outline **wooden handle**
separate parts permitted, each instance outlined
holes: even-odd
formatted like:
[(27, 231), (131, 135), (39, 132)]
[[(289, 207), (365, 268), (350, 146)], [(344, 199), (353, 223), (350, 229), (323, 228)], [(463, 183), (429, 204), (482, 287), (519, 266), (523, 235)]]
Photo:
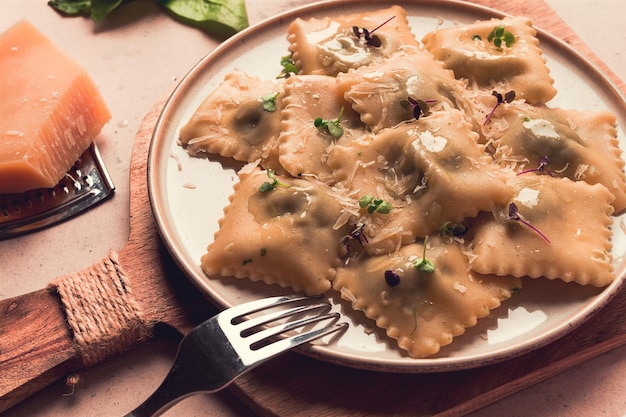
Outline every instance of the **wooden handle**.
[(71, 371), (79, 368), (82, 362), (66, 320), (59, 296), (54, 291), (42, 290), (0, 301), (0, 314), (2, 318), (0, 326), (0, 413), (42, 388), (66, 375)]

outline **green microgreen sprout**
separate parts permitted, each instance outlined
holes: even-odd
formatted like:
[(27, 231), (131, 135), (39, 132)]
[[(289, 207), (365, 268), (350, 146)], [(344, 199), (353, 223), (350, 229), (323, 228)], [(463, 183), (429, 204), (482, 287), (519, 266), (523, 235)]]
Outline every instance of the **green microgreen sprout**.
[(400, 283), (400, 278), (399, 274), (392, 270), (385, 270), (384, 275), (385, 280), (387, 284), (391, 287), (395, 287), (396, 286)]
[(511, 90), (507, 92), (504, 96), (500, 93), (499, 94), (496, 90), (492, 91), (492, 96), (496, 97), (496, 103), (490, 112), (487, 116), (485, 120), (484, 125), (488, 124), (496, 110), (501, 104), (506, 103), (510, 103), (514, 100), (516, 95), (515, 91)]
[(504, 220), (516, 221), (521, 223), (532, 230), (542, 238), (546, 243), (551, 244), (550, 239), (542, 232), (538, 228), (533, 225), (526, 219), (520, 214), (517, 206), (513, 201), (509, 206), (508, 215)]
[(289, 78), (293, 74), (297, 74), (298, 70), (293, 60), (291, 55), (288, 55), (281, 57), (280, 65), (284, 68), (277, 76), (276, 79), (285, 78)]
[(368, 214), (371, 214), (375, 212), (381, 214), (387, 214), (394, 208), (390, 203), (379, 198), (375, 198), (374, 196), (368, 194), (363, 196), (359, 200), (359, 207), (367, 209)]
[(548, 156), (543, 156), (540, 160), (538, 166), (534, 168), (527, 169), (517, 173), (517, 175), (521, 175), (534, 172), (541, 174), (550, 174), (549, 168), (550, 160)]
[(503, 43), (510, 48), (515, 42), (515, 36), (510, 32), (506, 30), (504, 25), (499, 25), (494, 28), (489, 34), (487, 38), (488, 42), (493, 42), (496, 47), (501, 48)]
[(260, 254), (263, 258), (267, 253), (267, 248), (264, 247), (260, 249)]
[(314, 120), (314, 126), (321, 130), (326, 129), (330, 135), (335, 138), (338, 138), (342, 136), (344, 132), (340, 125), (344, 110), (343, 105), (340, 110), (339, 114), (337, 118), (333, 120), (325, 120), (319, 117)]
[(404, 107), (408, 107), (412, 108), (413, 116), (417, 121), (421, 116), (427, 116), (430, 112), (430, 103), (436, 103), (436, 100), (428, 100), (414, 99), (408, 96), (406, 101), (401, 101), (401, 105)]
[(277, 103), (276, 101), (279, 94), (279, 92), (275, 92), (263, 96), (261, 97), (262, 101), (263, 109), (268, 112), (275, 112), (277, 109)]
[(476, 34), (475, 34), (472, 36), (472, 40), (476, 41), (477, 40), (482, 40), (482, 37), (480, 35)]
[(271, 182), (266, 181), (260, 186), (259, 191), (263, 193), (271, 191), (278, 187), (288, 188), (291, 185), (280, 182), (276, 177), (275, 171), (271, 169), (267, 169), (267, 175)]
[(374, 29), (370, 31), (365, 28), (360, 28), (357, 26), (353, 26), (352, 29), (355, 36), (360, 40), (362, 35), (365, 40), (365, 42), (368, 46), (378, 47), (382, 46), (382, 42), (377, 35), (372, 35), (374, 32), (386, 24), (390, 21), (396, 17), (394, 16), (391, 17)]
[(439, 232), (440, 236), (456, 237), (460, 237), (464, 235), (468, 232), (468, 227), (464, 224), (458, 224), (448, 221), (440, 227)]
[(412, 311), (413, 312), (414, 326), (410, 334), (411, 337), (414, 334), (417, 329), (418, 323), (417, 312), (416, 308), (413, 308)]
[(431, 274), (435, 272), (435, 264), (430, 260), (426, 258), (426, 251), (428, 244), (428, 235), (424, 240), (423, 247), (423, 251), (422, 258), (419, 258), (414, 261), (414, 265), (416, 269), (420, 272), (427, 274)]

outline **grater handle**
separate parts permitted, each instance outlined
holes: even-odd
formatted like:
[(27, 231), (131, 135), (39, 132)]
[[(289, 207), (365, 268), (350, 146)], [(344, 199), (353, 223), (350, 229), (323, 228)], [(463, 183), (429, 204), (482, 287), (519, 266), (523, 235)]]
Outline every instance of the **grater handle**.
[(0, 301), (0, 413), (39, 390), (82, 366), (82, 361), (68, 325), (59, 295), (52, 291), (44, 289)]

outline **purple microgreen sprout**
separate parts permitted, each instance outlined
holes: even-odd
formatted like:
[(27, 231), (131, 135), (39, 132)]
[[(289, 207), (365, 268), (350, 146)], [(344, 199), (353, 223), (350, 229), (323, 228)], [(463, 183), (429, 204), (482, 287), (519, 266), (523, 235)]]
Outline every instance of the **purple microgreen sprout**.
[(271, 182), (267, 181), (260, 186), (259, 191), (263, 193), (268, 192), (273, 190), (277, 187), (289, 188), (291, 185), (280, 182), (276, 177), (275, 171), (271, 169), (267, 169), (267, 175)]
[(279, 94), (279, 92), (275, 92), (263, 96), (261, 97), (262, 101), (263, 109), (268, 112), (275, 112), (277, 109), (277, 105), (276, 100)]
[(374, 32), (386, 24), (390, 21), (396, 17), (394, 16), (391, 17), (377, 27), (370, 31), (365, 28), (360, 28), (357, 26), (353, 26), (352, 29), (355, 36), (360, 40), (362, 35), (365, 40), (367, 45), (375, 47), (379, 47), (382, 46), (382, 42), (377, 35), (372, 35)]
[(298, 70), (293, 60), (291, 55), (288, 55), (281, 57), (280, 65), (284, 68), (276, 77), (277, 79), (284, 78), (289, 78), (293, 74), (297, 74)]
[(511, 103), (515, 98), (515, 91), (512, 90), (507, 92), (504, 96), (502, 94), (495, 91), (492, 92), (492, 96), (496, 97), (497, 101), (493, 108), (487, 116), (483, 125), (487, 125), (491, 119), (496, 110), (501, 104), (506, 103)]
[(428, 244), (428, 236), (426, 236), (424, 240), (423, 247), (423, 252), (422, 257), (415, 260), (413, 264), (418, 271), (425, 274), (431, 274), (435, 272), (435, 264), (430, 260), (426, 258), (426, 251)]
[(543, 156), (540, 160), (538, 166), (535, 168), (531, 168), (520, 172), (516, 175), (521, 175), (534, 172), (542, 174), (545, 173), (549, 173), (549, 169), (548, 169), (550, 162), (550, 160), (548, 156)]
[(394, 207), (388, 202), (381, 199), (368, 194), (363, 196), (359, 200), (359, 207), (367, 209), (368, 214), (371, 214), (375, 212), (381, 214), (388, 214)]
[(506, 46), (510, 48), (515, 42), (515, 36), (510, 32), (505, 30), (505, 25), (499, 25), (494, 28), (489, 34), (487, 38), (488, 42), (493, 42), (496, 47), (501, 48), (503, 41)]
[(350, 233), (342, 238), (341, 243), (345, 244), (351, 240), (357, 241), (361, 245), (368, 242), (367, 236), (363, 233), (366, 225), (367, 224), (359, 222), (355, 227)]
[(464, 224), (458, 224), (448, 221), (447, 220), (440, 228), (439, 232), (441, 236), (456, 237), (460, 237), (464, 235), (468, 232), (468, 227)]
[(363, 233), (366, 225), (365, 223), (359, 222), (352, 231), (348, 234), (342, 237), (340, 243), (345, 246), (347, 256), (350, 257), (357, 256), (360, 250), (353, 244), (357, 244), (363, 247), (368, 241), (367, 236)]
[(430, 111), (430, 103), (436, 103), (436, 100), (428, 100), (414, 99), (411, 97), (407, 97), (407, 100), (400, 103), (404, 106), (408, 106), (412, 108), (413, 116), (417, 121), (422, 115), (427, 116)]
[(342, 136), (344, 132), (340, 125), (344, 110), (343, 105), (340, 110), (339, 114), (337, 118), (333, 120), (325, 120), (319, 117), (314, 120), (314, 126), (320, 130), (324, 129), (327, 130), (330, 135), (335, 138), (338, 138)]
[(542, 238), (547, 244), (551, 244), (551, 242), (547, 236), (536, 227), (532, 224), (520, 214), (517, 205), (513, 202), (509, 204), (508, 216), (506, 220), (516, 221), (521, 223), (532, 230)]
[(397, 286), (400, 282), (400, 278), (399, 274), (392, 270), (385, 270), (384, 275), (386, 283), (391, 287), (393, 287)]

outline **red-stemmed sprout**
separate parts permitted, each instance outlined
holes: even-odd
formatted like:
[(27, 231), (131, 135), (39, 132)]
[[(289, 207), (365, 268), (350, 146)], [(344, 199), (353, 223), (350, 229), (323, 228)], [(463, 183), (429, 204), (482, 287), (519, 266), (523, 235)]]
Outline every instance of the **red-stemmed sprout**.
[(543, 156), (540, 160), (538, 166), (534, 168), (527, 169), (517, 173), (517, 175), (521, 175), (535, 172), (541, 174), (550, 174), (549, 168), (550, 160), (548, 156)]
[(396, 17), (392, 16), (384, 22), (372, 30), (370, 31), (365, 28), (360, 28), (357, 26), (353, 26), (352, 29), (355, 36), (360, 40), (362, 35), (367, 45), (375, 47), (379, 47), (382, 46), (382, 42), (377, 35), (372, 35), (374, 32), (386, 24), (390, 21)]
[(496, 97), (497, 101), (493, 108), (487, 116), (484, 123), (485, 127), (488, 124), (496, 110), (501, 104), (506, 103), (511, 103), (515, 98), (515, 91), (511, 90), (504, 94), (504, 97), (502, 94), (495, 91), (492, 92), (492, 96)]
[(513, 201), (509, 205), (508, 215), (506, 218), (506, 220), (519, 222), (529, 228), (541, 237), (547, 244), (551, 244), (550, 240), (545, 234), (532, 224), (520, 214), (517, 206)]
[(412, 108), (413, 117), (417, 120), (422, 116), (427, 116), (430, 111), (430, 104), (438, 102), (435, 100), (428, 100), (414, 99), (411, 97), (407, 97), (406, 103)]
[[(366, 224), (361, 222), (355, 225), (355, 227), (350, 233), (342, 237), (340, 243), (345, 246), (348, 258), (349, 257), (357, 256), (364, 245), (368, 243), (367, 236), (363, 233), (366, 226)], [(357, 243), (358, 247), (353, 246)]]

